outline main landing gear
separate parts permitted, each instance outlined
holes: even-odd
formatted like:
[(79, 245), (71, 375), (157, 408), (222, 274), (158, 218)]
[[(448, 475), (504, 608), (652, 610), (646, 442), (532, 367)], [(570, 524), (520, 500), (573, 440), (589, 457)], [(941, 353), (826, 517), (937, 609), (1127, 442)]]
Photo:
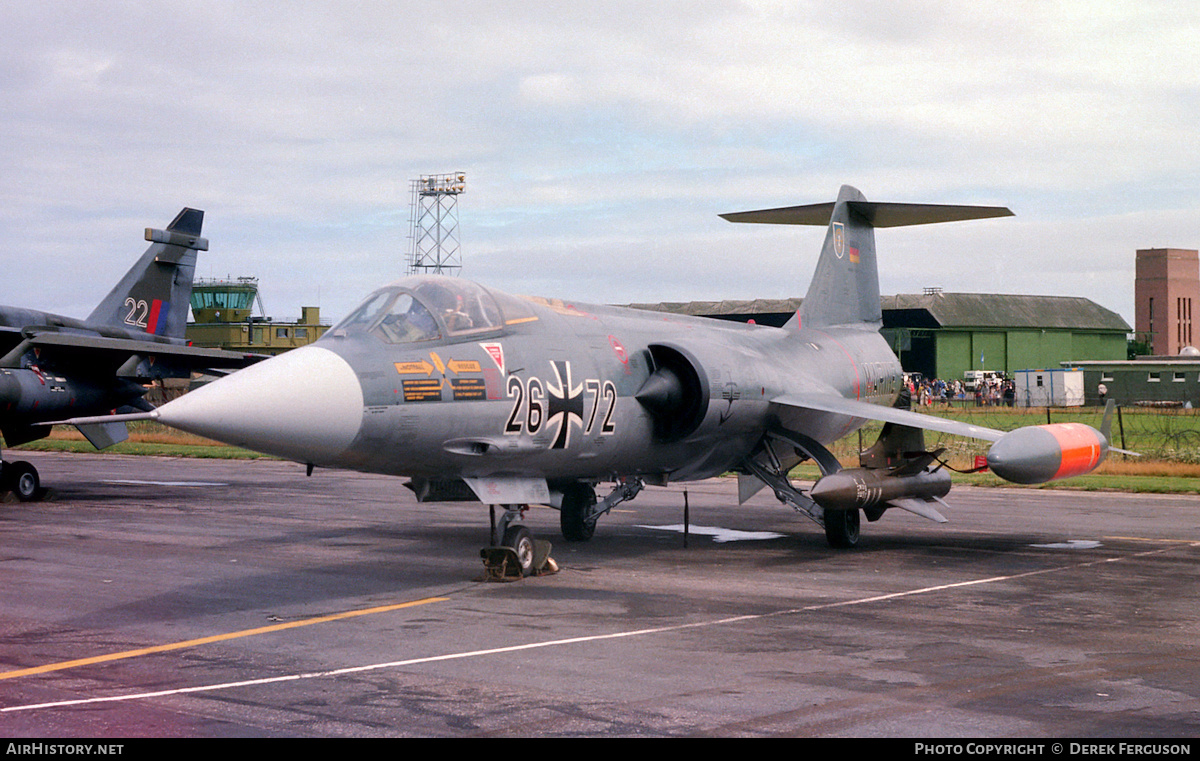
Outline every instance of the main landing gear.
[(0, 491), (9, 491), (19, 500), (25, 502), (38, 500), (43, 496), (38, 473), (35, 467), (26, 461), (4, 461), (0, 467)]
[(784, 464), (774, 446), (779, 445), (816, 462), (823, 476), (839, 472), (842, 468), (836, 458), (820, 443), (800, 433), (780, 429), (768, 432), (764, 438), (764, 445), (759, 455), (746, 458), (742, 464), (746, 471), (756, 477), (774, 491), (778, 499), (823, 527), (829, 545), (834, 548), (849, 549), (856, 547), (859, 543), (861, 516), (858, 508), (834, 509), (820, 506), (808, 495), (794, 487), (786, 474), (795, 461)]
[(860, 512), (857, 508), (843, 509), (836, 509), (824, 508), (823, 513), (823, 524), (828, 544), (832, 547), (838, 549), (849, 549), (857, 546), (860, 535), (860, 525), (861, 521)]
[(598, 519), (622, 502), (633, 499), (645, 486), (641, 478), (632, 478), (620, 481), (609, 495), (598, 503), (594, 487), (587, 483), (580, 482), (572, 483), (563, 489), (560, 509), (560, 526), (564, 539), (571, 542), (587, 541), (593, 536)]

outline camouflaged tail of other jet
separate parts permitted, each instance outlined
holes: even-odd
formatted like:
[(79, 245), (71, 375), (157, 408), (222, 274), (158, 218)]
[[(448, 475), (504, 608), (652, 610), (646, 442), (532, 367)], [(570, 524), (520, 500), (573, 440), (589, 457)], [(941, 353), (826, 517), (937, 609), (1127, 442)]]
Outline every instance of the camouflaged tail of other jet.
[[(164, 230), (146, 228), (147, 250), (85, 320), (17, 307), (0, 306), (0, 429), (7, 445), (15, 446), (50, 435), (48, 423), (69, 414), (91, 414), (98, 417), (77, 427), (96, 448), (105, 448), (128, 438), (126, 423), (102, 412), (153, 409), (144, 399), (148, 383), (167, 377), (190, 377), (192, 370), (243, 367), (257, 359), (243, 354), (188, 346), (184, 337), (197, 253), (209, 247), (201, 233), (204, 211), (185, 207)], [(43, 492), (37, 470), (25, 460), (0, 464), (0, 489), (13, 492), (21, 500), (36, 500)]]

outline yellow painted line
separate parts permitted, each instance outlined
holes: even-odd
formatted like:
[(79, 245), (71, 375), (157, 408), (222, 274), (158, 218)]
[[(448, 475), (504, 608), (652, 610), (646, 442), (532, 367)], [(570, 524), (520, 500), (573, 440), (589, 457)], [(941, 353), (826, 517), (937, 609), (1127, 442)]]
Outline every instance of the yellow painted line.
[(408, 602), (357, 610), (233, 632), (134, 650), (103, 655), (12, 671), (0, 672), (0, 680), (38, 674), (169, 651), (194, 647), (207, 644), (280, 631), (366, 615), (381, 613), (447, 600), (441, 596)]
[(1156, 543), (1194, 544), (1197, 540), (1193, 539), (1166, 539), (1152, 538), (1133, 536), (1121, 536), (1111, 536), (1103, 537), (1103, 539)]

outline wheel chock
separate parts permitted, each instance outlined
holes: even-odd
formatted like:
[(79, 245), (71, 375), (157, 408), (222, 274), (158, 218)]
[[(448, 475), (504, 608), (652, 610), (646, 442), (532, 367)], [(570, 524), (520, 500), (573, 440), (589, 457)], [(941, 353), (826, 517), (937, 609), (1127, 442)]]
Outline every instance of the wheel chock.
[(481, 548), (480, 553), (485, 571), (485, 580), (494, 581), (512, 580), (522, 576), (517, 554), (513, 548), (504, 546)]
[[(495, 546), (481, 549), (480, 554), (485, 570), (485, 581), (510, 581), (522, 578), (521, 568), (515, 549), (505, 546)], [(534, 539), (533, 571), (530, 575), (544, 575), (558, 572), (558, 566), (550, 556), (552, 545), (549, 541)]]
[(558, 570), (556, 565), (550, 556), (552, 546), (549, 541), (534, 539), (534, 544), (533, 575), (539, 575), (556, 572)]

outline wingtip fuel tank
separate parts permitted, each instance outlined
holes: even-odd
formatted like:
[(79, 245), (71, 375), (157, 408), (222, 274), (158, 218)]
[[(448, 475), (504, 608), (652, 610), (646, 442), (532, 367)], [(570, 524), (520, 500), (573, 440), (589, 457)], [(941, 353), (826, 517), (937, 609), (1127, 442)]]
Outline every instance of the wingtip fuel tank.
[(1061, 423), (1047, 425), (1024, 427), (1005, 434), (991, 446), (987, 455), (988, 465), (992, 472), (1008, 481), (1021, 484), (1037, 484), (1084, 474), (1092, 471), (1103, 462), (1109, 450), (1109, 443), (1105, 435), (1090, 426), (1080, 423)]

